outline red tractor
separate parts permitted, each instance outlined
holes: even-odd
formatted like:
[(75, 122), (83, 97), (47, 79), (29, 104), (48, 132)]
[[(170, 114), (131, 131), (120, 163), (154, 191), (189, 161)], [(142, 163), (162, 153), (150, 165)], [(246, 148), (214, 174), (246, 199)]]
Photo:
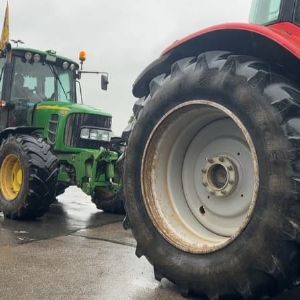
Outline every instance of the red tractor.
[(300, 27), (300, 0), (254, 0), (249, 24), (225, 24), (202, 30), (176, 42), (164, 51), (162, 55), (145, 69), (134, 84), (133, 93), (138, 99), (133, 108), (134, 115), (128, 131), (124, 133), (124, 137), (129, 136), (124, 169), (124, 186), (127, 215), (125, 225), (130, 226), (137, 241), (137, 257), (145, 256), (154, 267), (155, 279), (167, 278), (177, 284), (185, 295), (194, 293), (206, 299), (267, 299), (300, 284)]

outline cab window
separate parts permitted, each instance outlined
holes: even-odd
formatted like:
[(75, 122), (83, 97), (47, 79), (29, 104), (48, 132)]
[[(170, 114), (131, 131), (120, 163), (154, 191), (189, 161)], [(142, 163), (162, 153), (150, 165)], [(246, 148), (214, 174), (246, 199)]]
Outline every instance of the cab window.
[(11, 101), (27, 100), (35, 103), (47, 100), (49, 101), (53, 101), (76, 102), (75, 85), (75, 80), (73, 72), (69, 70), (65, 70), (53, 64), (40, 62), (30, 63), (25, 61), (20, 57), (15, 57), (15, 63)]
[(300, 0), (297, 0), (296, 3), (295, 9), (294, 20), (295, 23), (300, 26)]
[(269, 24), (275, 22), (279, 19), (282, 0), (254, 0), (252, 4), (252, 6), (250, 14), (250, 23), (262, 25)]
[(69, 102), (70, 102), (71, 90), (71, 86), (70, 77), (68, 73), (63, 73), (59, 74), (59, 80), (61, 84), (58, 85), (58, 99), (60, 99), (60, 101)]
[(4, 72), (4, 68), (6, 60), (5, 58), (0, 58), (0, 98), (2, 94), (3, 80)]

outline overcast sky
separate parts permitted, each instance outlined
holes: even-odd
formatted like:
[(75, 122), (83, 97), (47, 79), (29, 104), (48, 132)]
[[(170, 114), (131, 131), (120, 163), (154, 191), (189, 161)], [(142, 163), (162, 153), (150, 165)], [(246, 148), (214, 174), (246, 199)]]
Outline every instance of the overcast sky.
[[(86, 75), (82, 80), (82, 84), (85, 103), (102, 109), (113, 114), (113, 129), (118, 135), (126, 125), (131, 113), (131, 108), (134, 101), (131, 91), (134, 80), (145, 67), (160, 55), (161, 51), (174, 41), (202, 28), (219, 23), (230, 22), (247, 22), (251, 0), (123, 0), (49, 0), (45, 1), (37, 0), (10, 0), (11, 38), (24, 40), (26, 46), (43, 50), (54, 49), (61, 55), (77, 60), (79, 51), (84, 49), (87, 53), (87, 59), (84, 68), (88, 70), (108, 71), (110, 75), (110, 83), (108, 92), (100, 91), (100, 78), (93, 75)], [(6, 1), (1, 0), (1, 25), (3, 18)]]

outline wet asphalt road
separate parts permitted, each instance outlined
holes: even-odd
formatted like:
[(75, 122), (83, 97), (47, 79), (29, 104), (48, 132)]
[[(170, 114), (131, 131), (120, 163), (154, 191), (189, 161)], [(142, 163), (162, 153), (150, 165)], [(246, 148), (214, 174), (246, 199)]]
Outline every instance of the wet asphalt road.
[[(86, 196), (79, 189), (71, 188), (63, 195), (59, 197), (59, 201), (52, 205), (50, 212), (39, 220), (32, 222), (18, 222), (4, 219), (0, 212), (0, 299), (114, 299), (139, 299), (143, 300), (162, 299), (174, 300), (183, 299), (176, 288), (165, 279), (161, 284), (154, 280), (152, 268), (144, 258), (139, 260), (134, 256), (135, 242), (130, 233), (123, 230), (121, 224), (123, 216), (116, 216), (99, 212)], [(300, 292), (295, 290), (275, 300), (300, 300)]]
[(23, 244), (29, 242), (54, 238), (56, 237), (69, 235), (79, 230), (87, 228), (98, 227), (116, 222), (120, 222), (123, 218), (123, 216), (117, 216), (103, 213), (97, 209), (87, 196), (77, 189), (72, 187), (68, 189), (66, 193), (58, 198), (58, 202), (54, 203), (51, 207), (50, 212), (48, 213), (42, 218), (38, 220), (29, 222), (18, 222), (8, 219), (4, 219), (2, 213), (0, 213), (0, 220), (1, 224), (0, 231), (1, 236), (0, 245), (12, 245)]

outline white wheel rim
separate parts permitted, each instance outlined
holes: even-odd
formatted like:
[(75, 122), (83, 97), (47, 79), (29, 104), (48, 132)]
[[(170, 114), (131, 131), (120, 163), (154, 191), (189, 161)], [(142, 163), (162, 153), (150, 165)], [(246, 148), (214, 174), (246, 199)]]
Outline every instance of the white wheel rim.
[(250, 220), (255, 206), (259, 184), (259, 177), (257, 157), (254, 145), (249, 133), (237, 116), (223, 106), (211, 101), (203, 100), (193, 100), (176, 107), (170, 111), (161, 119), (151, 133), (144, 151), (141, 178), (143, 195), (147, 211), (154, 225), (166, 240), (179, 249), (192, 253), (206, 253), (213, 252), (224, 247), (233, 241), (245, 228)]

